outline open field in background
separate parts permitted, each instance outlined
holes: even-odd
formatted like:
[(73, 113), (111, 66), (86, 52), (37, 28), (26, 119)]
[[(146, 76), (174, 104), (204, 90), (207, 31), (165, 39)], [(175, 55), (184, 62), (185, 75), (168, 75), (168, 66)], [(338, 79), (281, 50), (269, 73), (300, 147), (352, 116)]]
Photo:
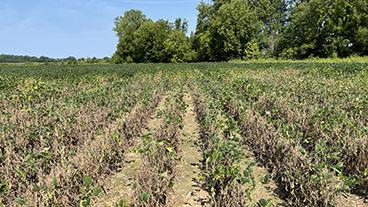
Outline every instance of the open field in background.
[(306, 61), (227, 63), (99, 65), (0, 65), (0, 206), (222, 206), (317, 206), (368, 206), (368, 61)]

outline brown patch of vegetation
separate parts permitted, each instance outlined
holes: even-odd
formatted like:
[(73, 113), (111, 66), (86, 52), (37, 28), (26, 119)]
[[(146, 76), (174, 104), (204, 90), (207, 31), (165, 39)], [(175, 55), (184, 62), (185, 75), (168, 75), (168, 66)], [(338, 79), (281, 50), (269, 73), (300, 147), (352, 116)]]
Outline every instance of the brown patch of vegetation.
[(105, 195), (104, 195), (96, 200), (94, 206), (113, 206), (122, 203), (126, 204), (131, 203), (131, 200), (134, 194), (135, 177), (136, 177), (142, 164), (141, 155), (137, 152), (137, 148), (142, 144), (142, 136), (155, 131), (158, 130), (163, 120), (159, 116), (159, 112), (164, 109), (164, 104), (167, 97), (163, 96), (159, 102), (154, 115), (148, 116), (150, 117), (145, 128), (140, 135), (135, 141), (128, 151), (129, 151), (125, 156), (125, 161), (123, 166), (114, 174), (105, 178), (102, 186), (104, 186)]

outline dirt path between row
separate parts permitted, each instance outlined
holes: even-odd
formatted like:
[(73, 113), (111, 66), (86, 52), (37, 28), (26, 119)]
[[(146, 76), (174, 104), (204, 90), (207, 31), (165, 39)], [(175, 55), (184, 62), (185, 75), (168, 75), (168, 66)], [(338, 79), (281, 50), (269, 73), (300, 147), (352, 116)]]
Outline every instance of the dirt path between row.
[(241, 167), (245, 168), (245, 167), (251, 163), (255, 163), (255, 166), (252, 167), (252, 176), (254, 177), (255, 181), (255, 186), (253, 191), (251, 192), (250, 199), (248, 202), (252, 205), (259, 206), (260, 204), (259, 205), (260, 200), (270, 201), (269, 202), (269, 206), (287, 206), (285, 202), (277, 195), (277, 191), (278, 191), (276, 183), (273, 181), (266, 168), (263, 167), (257, 163), (256, 159), (252, 152), (250, 150), (243, 148), (243, 152), (244, 152), (246, 157), (245, 162), (246, 165)]
[(347, 193), (341, 193), (337, 198), (336, 202), (336, 206), (339, 207), (368, 207), (368, 200), (363, 200), (365, 199), (361, 197), (353, 194)]
[[(123, 167), (120, 171), (106, 179), (104, 186), (106, 193), (101, 197), (97, 200), (93, 206), (100, 207), (108, 207), (115, 206), (118, 202), (123, 201), (127, 204), (131, 204), (130, 201), (133, 195), (133, 190), (134, 180), (141, 165), (142, 161), (140, 155), (135, 149), (141, 145), (141, 137), (140, 137), (126, 155), (125, 159), (125, 163)], [(142, 135), (151, 134), (155, 131), (158, 130), (163, 120), (160, 116), (160, 112), (165, 108), (165, 103), (167, 98), (165, 95), (160, 101), (154, 114), (148, 120), (146, 129), (143, 130)]]
[(209, 200), (209, 196), (207, 192), (201, 188), (200, 177), (200, 171), (201, 173), (200, 165), (203, 158), (197, 145), (200, 136), (198, 123), (196, 121), (196, 115), (194, 109), (194, 103), (191, 95), (185, 93), (184, 100), (187, 106), (186, 112), (183, 118), (183, 123), (182, 136), (179, 148), (181, 155), (181, 157), (175, 170), (176, 174), (173, 188), (173, 192), (168, 195), (167, 206), (173, 207), (208, 206)]

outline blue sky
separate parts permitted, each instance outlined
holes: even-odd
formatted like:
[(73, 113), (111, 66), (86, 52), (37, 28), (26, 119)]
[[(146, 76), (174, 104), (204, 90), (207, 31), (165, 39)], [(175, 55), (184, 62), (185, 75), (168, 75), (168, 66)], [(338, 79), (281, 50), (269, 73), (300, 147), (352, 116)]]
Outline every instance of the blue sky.
[(189, 22), (190, 30), (194, 30), (196, 22), (197, 13), (196, 7), (201, 0), (31, 0), (0, 0), (0, 54), (12, 54), (57, 57), (65, 57), (69, 56), (82, 57), (98, 57), (111, 56), (115, 50), (117, 39), (114, 32), (112, 31), (114, 18), (123, 14), (124, 11), (131, 9), (137, 9), (141, 10), (150, 18), (156, 20), (160, 18), (173, 20), (177, 17), (186, 18)]

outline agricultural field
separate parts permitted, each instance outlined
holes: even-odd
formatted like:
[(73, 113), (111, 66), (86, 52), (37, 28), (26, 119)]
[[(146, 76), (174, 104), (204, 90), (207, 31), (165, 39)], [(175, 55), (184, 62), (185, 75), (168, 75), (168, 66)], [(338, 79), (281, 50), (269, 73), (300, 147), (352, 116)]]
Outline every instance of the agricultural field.
[(311, 207), (368, 207), (368, 62), (326, 62), (310, 61), (303, 62), (202, 63), (194, 64), (51, 65), (0, 65), (0, 206), (114, 206), (118, 207), (137, 206), (171, 206), (260, 207), (282, 206)]

